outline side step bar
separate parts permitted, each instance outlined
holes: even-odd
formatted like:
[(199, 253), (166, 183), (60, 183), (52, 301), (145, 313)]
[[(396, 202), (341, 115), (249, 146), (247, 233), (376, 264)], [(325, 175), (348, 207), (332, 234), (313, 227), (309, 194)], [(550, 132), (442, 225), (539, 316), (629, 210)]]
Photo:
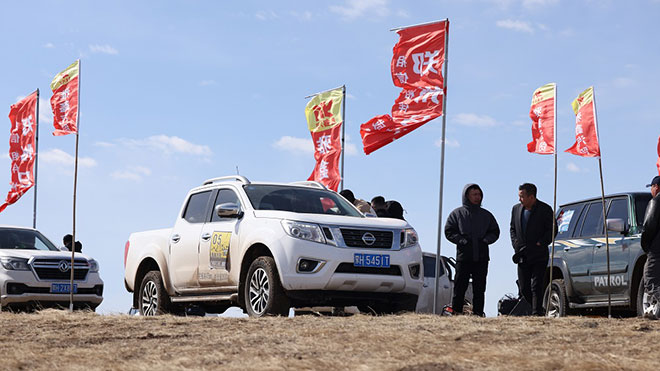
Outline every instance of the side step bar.
[[(573, 309), (592, 308), (600, 308), (609, 306), (607, 301), (604, 302), (599, 302), (579, 304), (575, 303), (569, 303), (569, 307)], [(612, 300), (611, 303), (612, 306), (628, 306), (629, 304), (629, 300)]]
[(180, 302), (202, 302), (225, 301), (238, 302), (238, 293), (228, 293), (224, 294), (210, 295), (190, 296), (171, 297), (170, 300), (177, 303)]

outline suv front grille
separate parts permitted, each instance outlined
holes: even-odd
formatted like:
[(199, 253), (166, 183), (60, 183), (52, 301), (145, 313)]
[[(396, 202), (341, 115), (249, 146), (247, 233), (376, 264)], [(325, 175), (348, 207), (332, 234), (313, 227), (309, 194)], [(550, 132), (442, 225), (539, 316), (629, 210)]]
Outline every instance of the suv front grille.
[[(40, 280), (69, 280), (71, 274), (70, 269), (63, 271), (59, 269), (60, 263), (63, 262), (70, 264), (70, 259), (35, 259), (32, 264), (35, 273)], [(89, 263), (83, 259), (75, 259), (74, 276), (74, 280), (85, 280), (89, 269)]]
[[(340, 228), (341, 233), (345, 243), (349, 247), (372, 248), (391, 249), (392, 247), (393, 233), (390, 231), (368, 230)], [(368, 233), (370, 234), (376, 239), (370, 246), (363, 240), (363, 236)]]
[(401, 268), (397, 265), (391, 266), (388, 268), (366, 267), (356, 267), (351, 263), (340, 263), (334, 273), (348, 273), (361, 274), (382, 275), (401, 276)]

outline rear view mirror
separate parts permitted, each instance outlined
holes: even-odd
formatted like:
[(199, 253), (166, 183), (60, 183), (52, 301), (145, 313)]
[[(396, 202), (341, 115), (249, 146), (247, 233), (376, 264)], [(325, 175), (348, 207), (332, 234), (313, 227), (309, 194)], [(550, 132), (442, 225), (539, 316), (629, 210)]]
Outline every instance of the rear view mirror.
[(232, 203), (222, 203), (224, 204), (217, 205), (215, 209), (216, 214), (218, 217), (229, 218), (239, 218), (243, 215), (238, 204)]
[(607, 228), (609, 231), (613, 231), (618, 232), (623, 234), (627, 233), (626, 223), (623, 219), (617, 218), (613, 218), (615, 219), (606, 219)]

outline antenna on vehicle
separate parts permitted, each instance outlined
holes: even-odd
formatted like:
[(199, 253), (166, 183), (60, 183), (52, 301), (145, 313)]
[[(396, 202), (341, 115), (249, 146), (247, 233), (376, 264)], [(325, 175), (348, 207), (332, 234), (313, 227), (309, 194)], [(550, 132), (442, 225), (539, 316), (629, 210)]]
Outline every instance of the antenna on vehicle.
[(239, 167), (240, 166), (236, 165), (236, 174), (239, 175), (240, 175), (239, 171)]

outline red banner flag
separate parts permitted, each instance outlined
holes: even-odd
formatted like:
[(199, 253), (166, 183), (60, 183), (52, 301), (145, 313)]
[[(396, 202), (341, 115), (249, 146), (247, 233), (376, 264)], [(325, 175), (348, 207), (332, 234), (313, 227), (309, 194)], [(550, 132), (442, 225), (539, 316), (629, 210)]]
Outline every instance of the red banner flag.
[(339, 88), (322, 93), (315, 96), (309, 101), (305, 109), (308, 125), (313, 141), (315, 148), (314, 156), (316, 161), (316, 165), (308, 180), (318, 181), (330, 189), (337, 191), (341, 182), (341, 176), (339, 168), (339, 164), (341, 153), (341, 130), (342, 126), (341, 107), (343, 103), (343, 88)]
[(76, 61), (63, 71), (56, 75), (50, 85), (53, 95), (50, 101), (54, 115), (53, 122), (55, 129), (52, 135), (59, 136), (77, 133), (78, 117), (79, 83), (79, 61)]
[(529, 115), (533, 122), (532, 127), (532, 142), (527, 144), (528, 151), (532, 153), (543, 154), (553, 154), (555, 149), (555, 108), (556, 86), (553, 82), (539, 88), (534, 92)]
[(657, 151), (658, 153), (658, 159), (656, 164), (658, 169), (659, 174), (660, 176), (660, 138), (659, 136), (658, 143)]
[(6, 199), (5, 203), (0, 206), (0, 212), (4, 210), (7, 206), (14, 203), (34, 185), (34, 168), (36, 141), (36, 122), (38, 113), (36, 109), (38, 97), (38, 92), (34, 92), (11, 107), (9, 117), (12, 125), (11, 127), (9, 145), (9, 155), (11, 162), (11, 187)]
[(572, 107), (576, 115), (576, 126), (575, 131), (576, 137), (576, 141), (574, 145), (565, 151), (572, 154), (585, 157), (600, 157), (600, 150), (597, 132), (597, 126), (595, 108), (593, 96), (593, 87), (590, 87), (580, 94), (572, 103)]
[(443, 115), (443, 99), (446, 92), (446, 87), (444, 83), (443, 68), (446, 56), (445, 44), (450, 22), (446, 20), (432, 24), (409, 27), (397, 31), (400, 37), (398, 43), (394, 46), (391, 67), (392, 78), (394, 85), (403, 88), (391, 111), (391, 115), (380, 115), (361, 125), (360, 131), (362, 136), (364, 153), (368, 154), (405, 135), (431, 120)]

